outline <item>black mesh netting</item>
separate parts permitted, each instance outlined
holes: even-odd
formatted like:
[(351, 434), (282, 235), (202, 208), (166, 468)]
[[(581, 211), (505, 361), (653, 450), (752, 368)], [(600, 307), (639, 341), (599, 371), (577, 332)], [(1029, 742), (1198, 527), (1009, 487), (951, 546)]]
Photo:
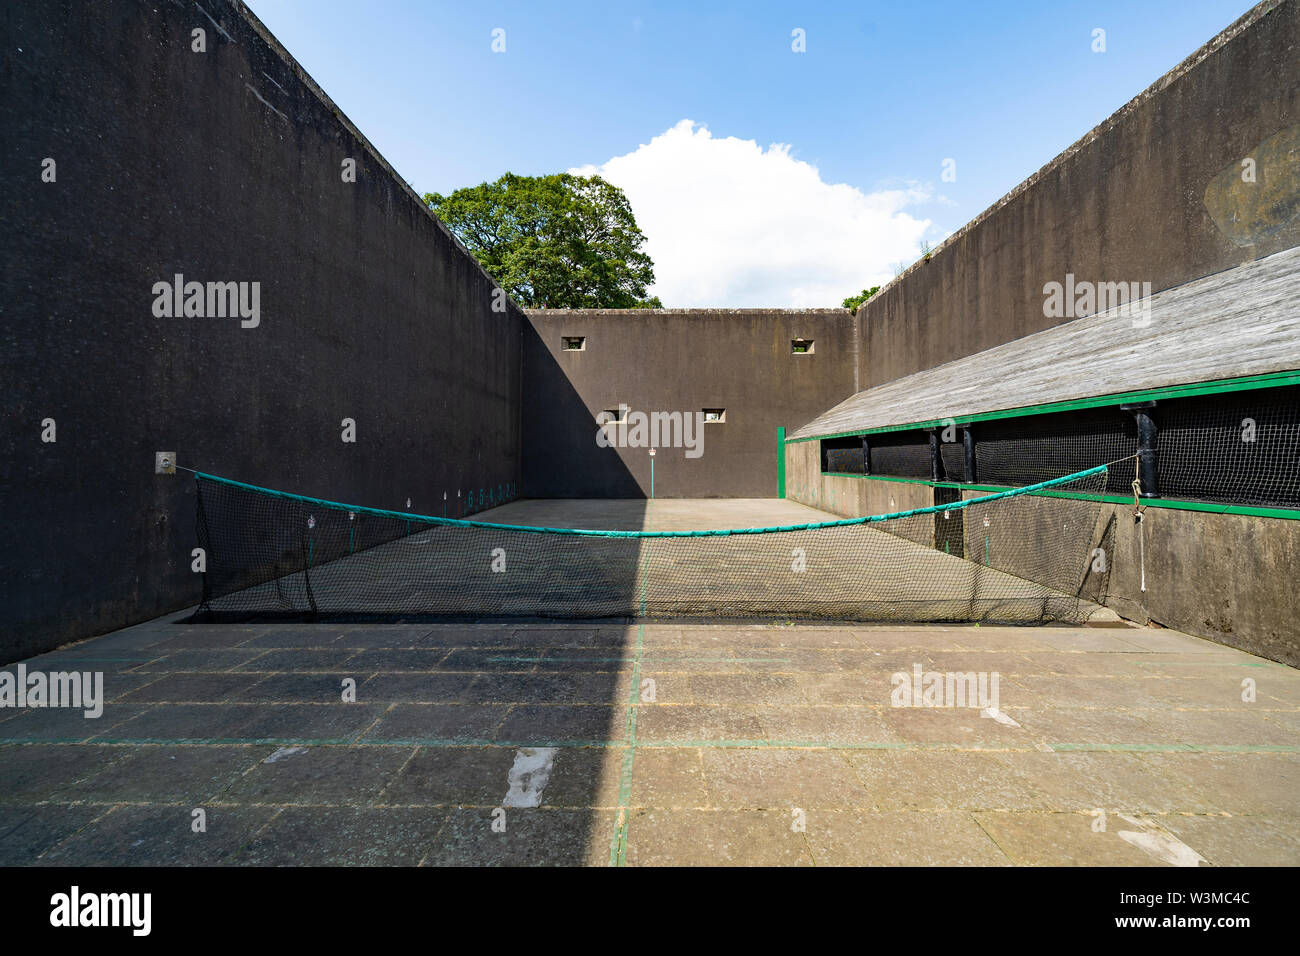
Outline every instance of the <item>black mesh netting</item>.
[(280, 493), (207, 475), (198, 475), (198, 541), (207, 554), (201, 615), (229, 618), (320, 615), (332, 618), (507, 617), (602, 618), (728, 617), (908, 622), (1075, 622), (1092, 608), (1079, 597), (1097, 526), (1099, 504), (1057, 495), (1101, 492), (1106, 482), (1104, 467), (1037, 489), (1021, 489), (894, 517), (782, 528), (697, 532), (596, 532), (520, 527), (399, 514)]
[[(1132, 457), (1138, 449), (1137, 429), (1132, 416), (1114, 407), (980, 422), (976, 427), (976, 470), (979, 483), (1012, 485), (1033, 483), (1102, 463)], [(1107, 491), (1112, 494), (1128, 493), (1134, 476), (1131, 463), (1127, 471), (1117, 467), (1111, 471)]]
[(1153, 413), (1159, 429), (1158, 448), (1160, 494), (1164, 497), (1230, 502), (1236, 504), (1293, 506), (1300, 502), (1300, 387), (1281, 387), (1267, 390), (1200, 396), (1162, 403)]

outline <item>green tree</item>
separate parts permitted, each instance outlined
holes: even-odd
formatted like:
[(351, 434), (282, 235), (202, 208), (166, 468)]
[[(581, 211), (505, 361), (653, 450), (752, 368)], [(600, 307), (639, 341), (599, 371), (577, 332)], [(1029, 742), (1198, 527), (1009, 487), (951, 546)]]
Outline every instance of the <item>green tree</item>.
[(425, 202), (515, 301), (528, 308), (662, 308), (658, 298), (646, 298), (646, 287), (654, 282), (653, 262), (641, 249), (645, 239), (622, 190), (597, 176), (581, 177), (563, 173), (532, 178), (508, 173), (495, 182), (460, 189), (447, 196), (425, 193)]
[(860, 294), (844, 299), (842, 304), (844, 309), (845, 308), (855, 312), (872, 296), (879, 291), (880, 286), (875, 286), (868, 289), (864, 289)]

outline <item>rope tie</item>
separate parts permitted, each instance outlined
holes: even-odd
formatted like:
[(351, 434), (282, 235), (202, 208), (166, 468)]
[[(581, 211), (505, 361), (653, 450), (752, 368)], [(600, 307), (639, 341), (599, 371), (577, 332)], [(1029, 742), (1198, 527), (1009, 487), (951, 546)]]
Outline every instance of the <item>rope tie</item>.
[(1135, 476), (1131, 486), (1134, 496), (1134, 520), (1138, 527), (1140, 576), (1140, 589), (1141, 593), (1146, 593), (1145, 568), (1145, 510), (1140, 503), (1141, 486), (1140, 477), (1140, 466), (1141, 460), (1140, 455), (1135, 458)]

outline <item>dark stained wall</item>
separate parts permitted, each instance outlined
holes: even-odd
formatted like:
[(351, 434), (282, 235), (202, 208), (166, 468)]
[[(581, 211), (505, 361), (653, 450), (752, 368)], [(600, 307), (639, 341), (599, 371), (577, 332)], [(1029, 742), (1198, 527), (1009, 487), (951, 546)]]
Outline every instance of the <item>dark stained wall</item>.
[[(702, 455), (688, 459), (684, 448), (660, 448), (655, 458), (655, 497), (774, 497), (777, 493), (777, 428), (796, 428), (854, 392), (854, 322), (847, 310), (545, 310), (529, 311), (523, 358), (524, 434), (522, 491), (529, 497), (642, 497), (650, 494), (650, 460), (646, 447), (599, 448), (595, 416), (622, 403), (637, 411), (695, 413), (707, 408), (725, 408), (726, 422), (704, 425)], [(564, 351), (561, 340), (567, 336), (585, 336), (583, 351)], [(811, 353), (792, 354), (792, 339), (812, 339)]]
[[(518, 485), (522, 314), (512, 305), (494, 313), (491, 281), (249, 12), (225, 0), (191, 4), (114, 0), (66, 4), (28, 0), (0, 8), (0, 168), (5, 266), (0, 284), (0, 522), (0, 663), (193, 604), (201, 591), (189, 559), (195, 540), (192, 478), (154, 475), (154, 451), (177, 451), (181, 465), (321, 497), (442, 514), (444, 492), (457, 514), (457, 492)], [(260, 282), (260, 323), (245, 329), (237, 318), (157, 317), (152, 287), (178, 273), (188, 280)], [(356, 420), (356, 443), (341, 441), (343, 418)], [(42, 442), (42, 420), (54, 419), (56, 442)], [(343, 182), (342, 162), (356, 159), (356, 182)], [(206, 53), (192, 51), (194, 28), (206, 32)], [(41, 181), (45, 158), (55, 160), (55, 182)]]

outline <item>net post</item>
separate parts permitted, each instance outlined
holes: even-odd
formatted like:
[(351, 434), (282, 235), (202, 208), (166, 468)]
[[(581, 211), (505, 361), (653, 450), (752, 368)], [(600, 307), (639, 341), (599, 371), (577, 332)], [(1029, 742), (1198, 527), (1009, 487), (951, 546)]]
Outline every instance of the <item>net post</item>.
[(977, 474), (975, 440), (972, 424), (967, 424), (963, 430), (964, 470), (966, 483), (975, 484), (978, 480)]
[(786, 496), (786, 429), (780, 425), (777, 429), (777, 450), (778, 454), (777, 469), (777, 480), (778, 486), (777, 497), (783, 500)]
[(938, 482), (945, 480), (945, 475), (943, 466), (939, 432), (935, 428), (928, 431), (931, 456), (931, 481)]
[(863, 457), (863, 475), (871, 475), (870, 445), (870, 437), (864, 434), (861, 438)]
[(1155, 421), (1154, 412), (1157, 407), (1157, 401), (1149, 401), (1121, 405), (1121, 410), (1134, 415), (1138, 433), (1138, 478), (1141, 487), (1139, 495), (1143, 498), (1160, 498), (1157, 449), (1158, 443), (1158, 427)]

